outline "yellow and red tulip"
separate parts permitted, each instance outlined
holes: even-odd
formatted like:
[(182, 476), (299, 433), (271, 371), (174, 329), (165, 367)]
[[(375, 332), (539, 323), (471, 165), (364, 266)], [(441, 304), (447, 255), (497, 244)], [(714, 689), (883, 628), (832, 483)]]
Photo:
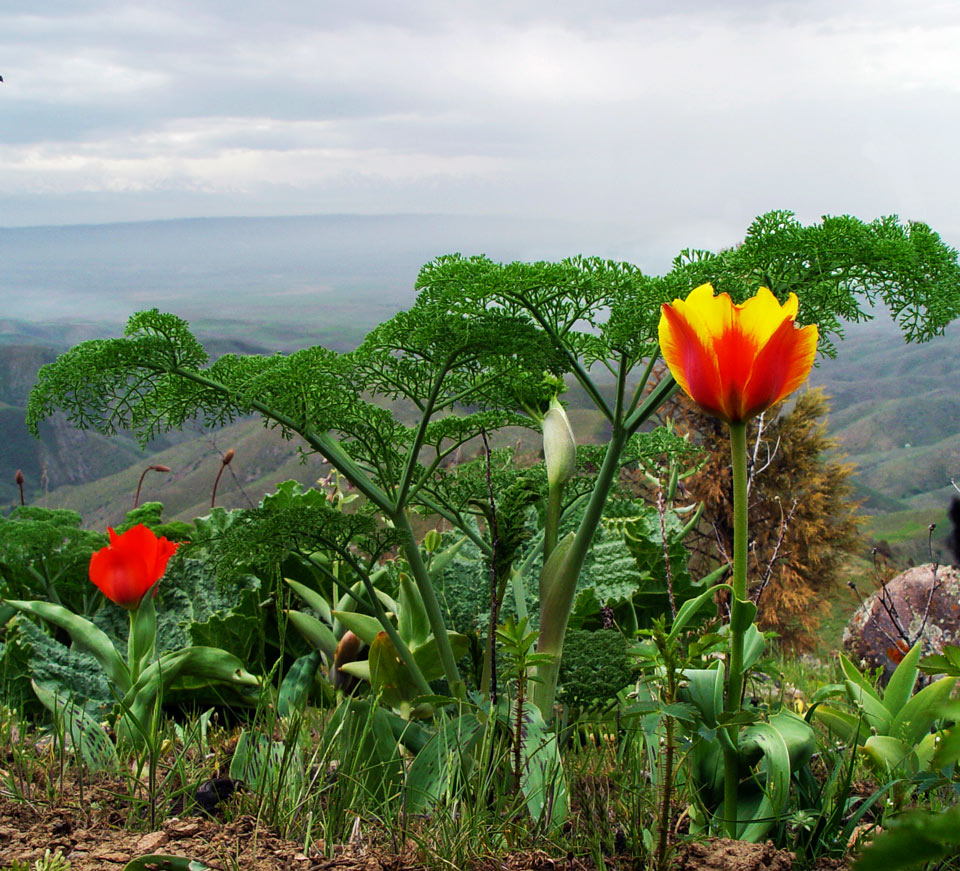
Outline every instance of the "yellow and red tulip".
[(756, 295), (741, 304), (734, 304), (728, 294), (715, 295), (712, 285), (704, 284), (692, 290), (686, 299), (663, 305), (659, 329), (661, 353), (677, 383), (703, 410), (729, 423), (741, 423), (761, 413), (793, 392), (807, 378), (815, 356), (818, 333), (816, 325), (798, 328), (795, 324), (799, 301), (793, 292), (782, 306), (769, 289), (761, 287)]

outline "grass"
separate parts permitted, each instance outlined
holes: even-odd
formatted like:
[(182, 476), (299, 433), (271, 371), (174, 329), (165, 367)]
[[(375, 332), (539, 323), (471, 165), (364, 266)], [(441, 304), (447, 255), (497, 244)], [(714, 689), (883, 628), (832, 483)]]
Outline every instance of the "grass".
[[(512, 756), (507, 736), (492, 731), (480, 759), (494, 759), (494, 765), (473, 763), (460, 770), (445, 801), (426, 815), (406, 813), (402, 781), (383, 779), (368, 737), (375, 727), (370, 719), (357, 723), (360, 744), (348, 742), (331, 710), (311, 707), (287, 720), (277, 719), (265, 695), (263, 705), (241, 731), (218, 726), (214, 712), (161, 716), (151, 743), (158, 752), (146, 768), (128, 756), (119, 772), (90, 775), (59, 733), (25, 721), (9, 710), (0, 711), (0, 739), (10, 751), (0, 770), (0, 799), (71, 812), (93, 830), (108, 819), (114, 822), (100, 829), (103, 838), (156, 831), (165, 816), (213, 815), (222, 827), (246, 826), (249, 842), (271, 842), (278, 837), (303, 854), (342, 858), (347, 851), (392, 855), (434, 871), (475, 867), (519, 853), (577, 857), (582, 867), (641, 868), (654, 842), (657, 793), (656, 748), (651, 753), (649, 724), (612, 715), (573, 726), (564, 742), (563, 759), (572, 813), (563, 828), (547, 832), (530, 821), (524, 799), (502, 774)], [(846, 852), (836, 838), (860, 809), (858, 821), (884, 823), (889, 806), (881, 801), (866, 809), (863, 801), (883, 784), (861, 758), (818, 726), (819, 752), (801, 790), (798, 783), (789, 811), (771, 833), (778, 847), (799, 851), (800, 868), (810, 868), (821, 856)], [(819, 689), (837, 681), (836, 662), (818, 663), (807, 658), (780, 657), (766, 680), (752, 682), (750, 692), (764, 693), (764, 704), (792, 706), (795, 688), (808, 705)], [(697, 837), (706, 813), (690, 773), (689, 743), (681, 743), (680, 774), (671, 822), (671, 841), (677, 849)], [(950, 804), (950, 786), (918, 782), (897, 792), (897, 805), (937, 808)], [(207, 808), (197, 801), (197, 787), (213, 778), (236, 777), (244, 770), (244, 788)], [(277, 749), (244, 769), (239, 760), (244, 733)], [(240, 867), (257, 868), (239, 854), (230, 859)]]

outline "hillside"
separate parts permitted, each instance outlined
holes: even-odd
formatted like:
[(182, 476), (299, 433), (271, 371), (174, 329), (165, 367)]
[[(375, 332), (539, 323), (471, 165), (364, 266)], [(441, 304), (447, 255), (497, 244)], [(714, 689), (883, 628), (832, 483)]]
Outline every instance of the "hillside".
[[(555, 258), (580, 249), (616, 256), (578, 236), (578, 229), (557, 225), (553, 246), (534, 244), (530, 226), (495, 219), (396, 215), (174, 221), (93, 226), (0, 229), (0, 295), (5, 302), (0, 331), (0, 508), (6, 511), (18, 499), (12, 476), (19, 467), (25, 472), (28, 499), (79, 508), (97, 526), (132, 501), (138, 475), (149, 462), (161, 462), (176, 470), (165, 480), (151, 473), (145, 485), (155, 498), (161, 492), (173, 515), (204, 509), (221, 450), (237, 448), (236, 473), (252, 501), (284, 476), (314, 481), (321, 470), (300, 464), (292, 446), (251, 420), (239, 423), (214, 438), (193, 432), (163, 437), (143, 452), (133, 440), (78, 432), (57, 417), (42, 427), (40, 441), (29, 436), (23, 424), (25, 399), (38, 367), (78, 341), (121, 334), (124, 318), (137, 309), (155, 305), (186, 317), (211, 354), (284, 352), (319, 343), (342, 351), (356, 344), (369, 328), (411, 302), (418, 266), (448, 250), (484, 251), (497, 260)], [(941, 521), (952, 493), (949, 480), (960, 474), (960, 404), (954, 400), (956, 375), (960, 368), (960, 328), (953, 326), (945, 337), (924, 345), (906, 345), (885, 314), (873, 322), (849, 326), (836, 360), (823, 360), (810, 381), (825, 388), (833, 403), (828, 428), (840, 441), (840, 452), (857, 465), (855, 484), (865, 512), (876, 518), (877, 535), (919, 552), (925, 547), (927, 523)], [(602, 440), (604, 425), (573, 390), (566, 396), (579, 440)], [(234, 504), (230, 479), (225, 475), (221, 504)]]

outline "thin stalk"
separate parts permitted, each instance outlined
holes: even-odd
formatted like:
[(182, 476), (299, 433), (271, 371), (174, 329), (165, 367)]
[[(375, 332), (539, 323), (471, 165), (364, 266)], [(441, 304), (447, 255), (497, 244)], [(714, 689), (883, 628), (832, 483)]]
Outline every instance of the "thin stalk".
[(535, 308), (526, 307), (527, 309), (547, 334), (557, 351), (565, 357), (566, 361), (577, 380), (597, 407), (609, 421), (614, 422), (615, 415), (578, 357), (573, 353), (554, 329)]
[(675, 719), (668, 714), (665, 718), (665, 739), (660, 816), (658, 822), (658, 842), (656, 854), (656, 871), (666, 871), (668, 857), (670, 817), (672, 801), (672, 790), (674, 775), (675, 729)]
[(496, 628), (499, 616), (500, 594), (497, 581), (497, 569), (499, 538), (499, 532), (492, 480), (490, 458), (490, 450), (485, 429), (480, 429), (485, 452), (485, 470), (490, 512), (490, 533), (493, 552), (490, 561), (490, 621), (488, 629), (489, 684), (491, 705), (496, 707), (497, 701)]
[[(747, 461), (746, 422), (730, 423), (731, 455), (733, 480), (734, 535), (729, 667), (726, 700), (726, 713), (735, 714), (740, 711), (743, 688), (743, 663), (744, 631), (741, 627), (743, 610), (748, 605), (746, 579), (748, 518), (747, 505)], [(724, 746), (724, 823), (728, 837), (737, 838), (737, 796), (739, 780), (739, 762), (737, 749), (738, 727), (732, 724), (728, 729), (730, 744)]]
[(410, 447), (396, 498), (396, 506), (398, 510), (404, 507), (412, 484), (415, 471), (420, 464), (419, 456), (430, 420), (436, 403), (446, 370), (446, 363), (441, 374), (436, 380), (421, 415), (420, 421), (413, 441)]
[(659, 358), (659, 354), (653, 353), (650, 357), (642, 375), (635, 389), (629, 406), (626, 411), (627, 416), (631, 415), (637, 407), (641, 399), (643, 391), (653, 371), (656, 362)]
[(628, 434), (636, 432), (639, 428), (672, 394), (678, 390), (679, 386), (671, 375), (667, 375), (656, 385), (648, 396), (640, 405), (627, 415), (623, 425)]
[(627, 435), (622, 426), (616, 423), (606, 453), (583, 517), (564, 562), (563, 570), (555, 579), (550, 589), (544, 589), (541, 583), (540, 632), (537, 652), (552, 654), (553, 660), (537, 667), (539, 680), (532, 688), (532, 698), (548, 721), (552, 717), (552, 713), (564, 637), (571, 610), (578, 577), (601, 519), (606, 501), (620, 468), (620, 460)]
[(432, 632), (436, 641), (439, 658), (452, 695), (460, 699), (465, 698), (465, 685), (457, 667), (436, 593), (423, 559), (412, 528), (405, 512), (400, 511), (390, 517), (401, 536), (404, 554), (410, 566), (411, 573), (423, 600)]
[[(353, 458), (349, 456), (337, 440), (324, 433), (319, 433), (283, 414), (260, 401), (249, 401), (249, 408), (274, 421), (287, 430), (298, 433), (312, 448), (322, 454), (328, 462), (349, 480), (358, 491), (384, 512), (391, 514), (396, 511), (396, 507), (388, 495), (374, 483)], [(156, 367), (157, 371), (173, 374), (211, 389), (233, 400), (236, 395), (223, 384), (193, 370), (175, 367), (169, 369)]]

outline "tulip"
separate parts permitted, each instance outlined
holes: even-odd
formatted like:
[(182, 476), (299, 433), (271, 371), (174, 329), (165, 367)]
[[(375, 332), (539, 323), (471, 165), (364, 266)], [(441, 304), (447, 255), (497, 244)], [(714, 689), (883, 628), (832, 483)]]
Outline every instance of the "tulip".
[(120, 536), (109, 527), (110, 544), (92, 555), (89, 568), (90, 579), (106, 596), (118, 605), (130, 611), (136, 610), (147, 591), (156, 584), (165, 572), (168, 561), (179, 545), (155, 534), (144, 525), (138, 524)]
[(793, 392), (807, 378), (815, 356), (818, 332), (815, 324), (797, 329), (794, 322), (798, 309), (798, 299), (792, 292), (782, 306), (768, 288), (761, 287), (756, 295), (742, 304), (735, 305), (727, 293), (715, 297), (712, 285), (704, 284), (691, 291), (686, 299), (663, 305), (659, 331), (661, 353), (675, 379), (692, 400), (707, 412), (729, 423), (742, 423), (761, 413)]
[[(746, 577), (748, 540), (746, 423), (793, 392), (807, 378), (816, 353), (817, 326), (795, 327), (799, 299), (792, 292), (782, 306), (769, 289), (761, 287), (756, 295), (737, 306), (726, 293), (715, 297), (713, 287), (706, 283), (692, 290), (686, 299), (662, 305), (659, 335), (661, 353), (677, 383), (704, 411), (726, 422), (730, 429), (734, 516), (733, 567), (725, 712), (733, 717), (740, 711), (744, 685), (744, 638), (757, 610), (748, 597)], [(741, 772), (737, 748), (738, 726), (729, 726), (722, 748), (724, 764), (724, 817), (727, 837), (737, 838), (737, 799)]]

